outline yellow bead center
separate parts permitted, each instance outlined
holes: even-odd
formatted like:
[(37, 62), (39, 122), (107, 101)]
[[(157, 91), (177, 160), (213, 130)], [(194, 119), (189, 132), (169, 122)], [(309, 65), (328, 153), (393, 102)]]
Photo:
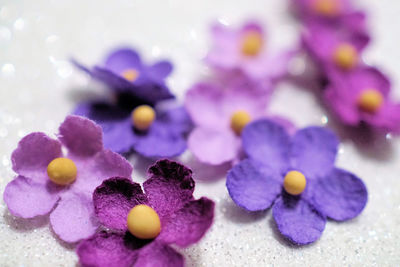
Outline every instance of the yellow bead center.
[(299, 195), (305, 190), (306, 184), (306, 179), (304, 175), (300, 172), (296, 171), (289, 171), (286, 175), (284, 179), (284, 188), (287, 193), (293, 195)]
[(357, 64), (358, 60), (358, 55), (357, 51), (353, 45), (343, 43), (345, 44), (341, 44), (335, 49), (334, 53), (333, 58), (334, 63), (339, 67), (346, 70), (352, 69)]
[(370, 113), (374, 113), (379, 110), (382, 105), (384, 101), (384, 98), (382, 94), (378, 90), (374, 89), (369, 89), (365, 90), (361, 93), (359, 98), (358, 101), (359, 108), (365, 111)]
[(329, 17), (338, 15), (340, 12), (340, 7), (338, 1), (339, 0), (315, 0), (313, 4), (313, 8), (314, 10), (317, 14)]
[(151, 106), (145, 105), (141, 105), (134, 109), (132, 113), (132, 120), (134, 127), (138, 130), (144, 131), (148, 129), (152, 124), (155, 120), (156, 114), (154, 110)]
[(260, 33), (256, 31), (250, 31), (244, 35), (242, 42), (242, 53), (247, 56), (254, 56), (258, 54), (261, 50), (263, 46), (263, 39), (261, 33)]
[(138, 78), (139, 74), (139, 73), (137, 70), (133, 69), (126, 69), (128, 70), (124, 70), (121, 74), (121, 76), (125, 78), (127, 80), (131, 82), (133, 82)]
[(61, 158), (61, 157), (53, 160), (48, 164), (47, 169), (47, 173), (50, 180), (55, 183), (59, 185), (67, 185), (75, 181), (77, 174), (77, 168), (74, 162), (70, 159), (66, 158)]
[(244, 127), (251, 121), (251, 117), (250, 116), (246, 111), (240, 110), (235, 112), (234, 112), (232, 116), (231, 117), (231, 121), (230, 125), (232, 130), (238, 135), (240, 135)]
[(140, 204), (131, 209), (127, 217), (127, 226), (130, 233), (136, 237), (142, 239), (152, 239), (158, 236), (161, 230), (161, 223), (158, 215), (154, 209), (144, 204)]

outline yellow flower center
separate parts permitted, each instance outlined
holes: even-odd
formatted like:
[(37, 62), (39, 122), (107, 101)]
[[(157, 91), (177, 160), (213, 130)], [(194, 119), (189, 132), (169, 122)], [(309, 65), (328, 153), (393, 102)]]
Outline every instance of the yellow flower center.
[(261, 33), (260, 33), (256, 31), (250, 31), (244, 35), (242, 42), (242, 53), (247, 56), (254, 56), (258, 54), (261, 50), (263, 46), (263, 39)]
[(48, 164), (47, 169), (47, 173), (50, 180), (55, 183), (59, 185), (67, 185), (75, 181), (77, 174), (77, 168), (74, 162), (70, 159), (66, 158), (61, 158), (61, 157), (53, 160)]
[(136, 237), (142, 239), (152, 239), (158, 236), (161, 230), (161, 223), (159, 217), (157, 213), (154, 209), (149, 206), (143, 204), (139, 204), (132, 208), (128, 214), (127, 219), (127, 226), (130, 233)]
[(232, 130), (238, 135), (240, 135), (244, 127), (251, 121), (251, 117), (250, 116), (246, 111), (240, 110), (235, 112), (234, 112), (232, 116), (231, 117), (231, 121), (230, 125)]
[(134, 127), (138, 130), (144, 131), (148, 129), (152, 124), (155, 120), (156, 114), (154, 110), (151, 106), (146, 105), (142, 105), (135, 108), (132, 113), (132, 120)]
[(336, 0), (315, 0), (313, 4), (313, 8), (314, 10), (317, 14), (329, 17), (332, 17), (338, 15), (340, 11), (340, 7), (338, 1)]
[(336, 48), (334, 52), (333, 59), (334, 63), (339, 67), (343, 69), (348, 70), (352, 69), (357, 64), (358, 60), (358, 55), (357, 51), (353, 45), (344, 43), (342, 44), (341, 44)]
[(127, 80), (131, 82), (133, 82), (138, 78), (139, 74), (139, 73), (137, 70), (133, 69), (126, 69), (128, 70), (124, 70), (121, 74), (121, 76), (125, 78)]
[(293, 195), (299, 195), (305, 190), (306, 184), (306, 179), (304, 175), (300, 172), (296, 171), (289, 171), (286, 175), (284, 179), (284, 188), (287, 193)]
[(360, 109), (367, 112), (374, 113), (379, 110), (382, 105), (384, 101), (384, 97), (383, 97), (382, 93), (375, 89), (367, 89), (362, 92), (358, 100), (358, 105)]

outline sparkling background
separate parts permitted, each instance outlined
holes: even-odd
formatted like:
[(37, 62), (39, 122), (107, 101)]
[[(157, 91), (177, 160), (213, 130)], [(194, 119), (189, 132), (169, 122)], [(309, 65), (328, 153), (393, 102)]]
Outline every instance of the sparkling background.
[[(45, 1), (1, 0), (0, 8), (0, 193), (13, 177), (10, 160), (10, 155), (20, 138), (33, 131), (43, 131), (50, 134), (57, 132), (57, 127), (78, 100), (106, 93), (100, 85), (92, 82), (68, 63), (71, 56), (91, 65), (98, 62), (107, 50), (117, 45), (130, 44), (141, 50), (145, 59), (170, 58), (175, 64), (175, 70), (168, 82), (174, 92), (181, 98), (187, 88), (207, 71), (201, 61), (209, 43), (208, 28), (211, 22), (217, 19), (226, 24), (236, 24), (253, 15), (268, 25), (270, 40), (268, 44), (272, 53), (279, 48), (291, 47), (296, 43), (298, 32), (296, 23), (290, 18), (285, 1), (279, 0), (192, 1), (184, 0), (130, 0), (98, 1), (63, 0)], [(255, 214), (246, 213), (235, 206), (227, 195), (224, 178), (225, 168), (212, 169), (190, 160), (190, 155), (184, 155), (182, 159), (194, 168), (197, 181), (196, 196), (207, 195), (217, 202), (215, 224), (203, 240), (197, 245), (182, 251), (189, 266), (345, 266), (400, 266), (400, 193), (400, 140), (389, 135), (366, 148), (348, 138), (343, 139), (337, 165), (354, 172), (364, 179), (369, 190), (369, 202), (364, 212), (356, 219), (343, 223), (328, 222), (324, 233), (319, 241), (309, 246), (299, 248), (291, 246), (279, 236), (269, 211)], [(48, 226), (48, 219), (42, 218), (27, 221), (11, 217), (1, 199), (0, 206), (0, 266), (76, 266), (77, 259), (72, 246), (57, 241)], [(383, 67), (393, 80), (396, 96), (399, 100), (400, 54), (400, 31), (398, 27), (400, 8), (400, 2), (391, 0), (367, 0), (356, 2), (369, 12), (369, 20), (374, 39), (366, 54), (367, 61)], [(288, 116), (299, 126), (334, 124), (312, 93), (289, 84), (280, 84), (269, 109), (276, 113)], [(145, 170), (151, 162), (133, 157), (131, 160), (135, 167), (134, 180), (143, 182)], [(293, 62), (293, 71), (302, 71), (302, 62)], [(335, 128), (342, 137), (348, 136), (342, 129)]]

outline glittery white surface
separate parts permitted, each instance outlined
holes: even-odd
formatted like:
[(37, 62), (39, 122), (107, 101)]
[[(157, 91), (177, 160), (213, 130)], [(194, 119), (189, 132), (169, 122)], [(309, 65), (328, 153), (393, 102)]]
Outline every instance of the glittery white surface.
[[(99, 61), (107, 50), (116, 45), (131, 44), (140, 49), (147, 60), (163, 57), (171, 59), (177, 67), (168, 82), (174, 92), (182, 97), (185, 90), (206, 71), (201, 61), (209, 43), (208, 27), (215, 18), (227, 24), (237, 24), (247, 18), (256, 17), (268, 25), (271, 51), (294, 45), (298, 36), (296, 23), (290, 17), (284, 0), (209, 0), (205, 1), (183, 0), (127, 0), (101, 1), (61, 0), (45, 1), (1, 0), (0, 8), (0, 193), (13, 177), (10, 162), (10, 155), (20, 138), (31, 131), (43, 131), (51, 134), (56, 132), (59, 124), (80, 98), (105, 92), (100, 85), (92, 82), (68, 63), (68, 59), (73, 56), (84, 62), (91, 64)], [(236, 207), (229, 198), (224, 183), (223, 170), (211, 175), (215, 171), (200, 165), (194, 166), (197, 179), (196, 196), (207, 195), (217, 202), (215, 223), (211, 230), (199, 244), (182, 251), (189, 266), (400, 266), (400, 139), (389, 137), (367, 149), (361, 148), (348, 139), (343, 140), (337, 165), (357, 173), (366, 183), (369, 190), (369, 202), (363, 213), (356, 219), (343, 223), (328, 222), (321, 239), (312, 245), (299, 248), (290, 246), (278, 235), (270, 212), (249, 214)], [(2, 200), (0, 204), (0, 266), (76, 266), (77, 258), (72, 247), (57, 241), (49, 229), (47, 218), (41, 218), (28, 221), (12, 218)], [(366, 56), (369, 61), (383, 67), (393, 80), (395, 89), (394, 94), (400, 97), (400, 31), (398, 27), (400, 8), (400, 2), (392, 0), (368, 0), (356, 2), (369, 12), (369, 21), (374, 38)], [(299, 126), (330, 124), (331, 120), (312, 94), (289, 84), (281, 84), (272, 100), (270, 110), (290, 117)], [(132, 157), (135, 168), (134, 179), (140, 182), (144, 180), (143, 173), (149, 162)]]

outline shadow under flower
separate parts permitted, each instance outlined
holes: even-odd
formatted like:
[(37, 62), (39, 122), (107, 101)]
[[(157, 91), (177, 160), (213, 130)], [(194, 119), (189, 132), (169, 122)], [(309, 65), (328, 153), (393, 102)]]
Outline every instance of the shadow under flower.
[(48, 215), (38, 216), (34, 218), (28, 219), (21, 218), (13, 216), (10, 212), (6, 209), (3, 214), (4, 221), (15, 231), (20, 232), (30, 232), (34, 230), (34, 229), (41, 228), (49, 224), (49, 219)]
[(235, 204), (230, 198), (226, 198), (221, 201), (220, 208), (220, 210), (225, 218), (233, 222), (242, 224), (247, 223), (251, 223), (264, 219), (268, 213), (269, 210), (255, 212), (251, 212), (244, 209), (243, 209)]
[(203, 163), (199, 161), (195, 158), (192, 156), (185, 160), (185, 164), (190, 168), (191, 168), (193, 172), (193, 176), (196, 181), (206, 183), (210, 183), (215, 182), (222, 179), (225, 179), (227, 173), (232, 166), (230, 162), (219, 165), (216, 165), (216, 166)]

